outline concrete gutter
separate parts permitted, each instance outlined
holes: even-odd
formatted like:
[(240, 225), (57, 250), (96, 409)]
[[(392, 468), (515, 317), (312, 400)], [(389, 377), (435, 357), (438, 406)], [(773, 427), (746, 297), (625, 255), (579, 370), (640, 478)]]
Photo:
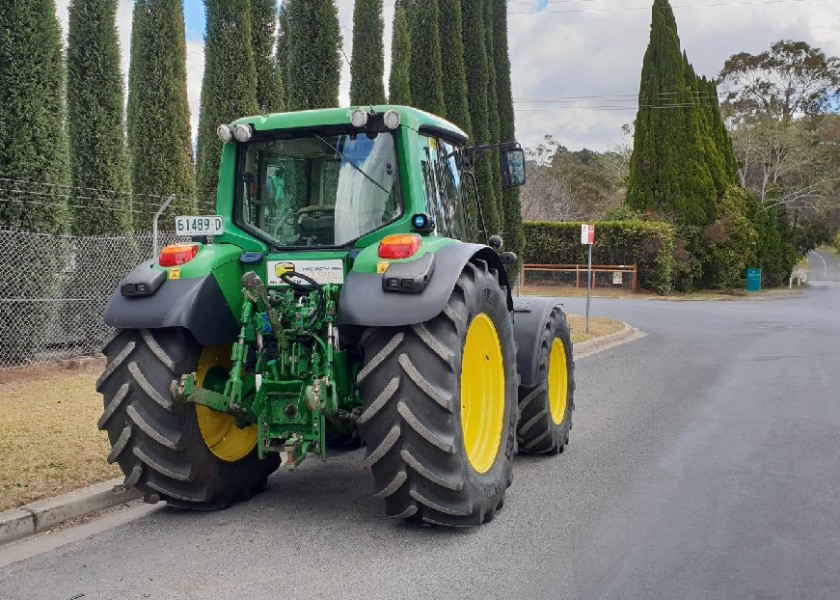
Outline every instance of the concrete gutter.
[(134, 489), (127, 489), (122, 486), (123, 479), (114, 479), (55, 497), (37, 501), (23, 506), (0, 513), (0, 544), (5, 544), (49, 529), (65, 521), (131, 501), (139, 497), (140, 493)]
[(624, 322), (624, 328), (617, 332), (579, 343), (574, 345), (574, 359), (578, 360), (635, 340), (645, 337), (647, 334), (633, 327)]

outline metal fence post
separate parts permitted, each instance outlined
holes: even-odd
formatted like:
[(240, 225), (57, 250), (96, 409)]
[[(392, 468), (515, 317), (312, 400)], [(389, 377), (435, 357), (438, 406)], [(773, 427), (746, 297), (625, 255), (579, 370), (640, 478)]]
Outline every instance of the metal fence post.
[(158, 254), (158, 223), (159, 219), (162, 214), (176, 198), (174, 194), (169, 196), (163, 205), (158, 210), (155, 214), (153, 221), (152, 241), (153, 247), (153, 254), (152, 259), (156, 258)]

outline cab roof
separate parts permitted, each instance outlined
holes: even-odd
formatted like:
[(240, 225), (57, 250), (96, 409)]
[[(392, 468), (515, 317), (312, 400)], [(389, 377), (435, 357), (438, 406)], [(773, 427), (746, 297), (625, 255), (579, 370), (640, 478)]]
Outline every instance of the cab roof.
[(351, 125), (351, 113), (358, 108), (381, 114), (389, 110), (395, 110), (400, 116), (402, 125), (418, 131), (426, 130), (437, 132), (466, 144), (469, 138), (464, 131), (449, 121), (424, 111), (406, 106), (394, 105), (367, 105), (342, 108), (334, 108), (278, 113), (258, 116), (244, 117), (236, 120), (231, 124), (249, 123), (258, 131), (313, 128), (341, 125)]

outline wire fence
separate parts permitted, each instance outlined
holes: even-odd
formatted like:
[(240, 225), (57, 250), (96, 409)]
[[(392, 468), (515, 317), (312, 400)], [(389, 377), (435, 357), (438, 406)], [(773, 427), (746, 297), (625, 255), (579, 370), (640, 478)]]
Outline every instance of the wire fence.
[[(46, 363), (98, 353), (111, 331), (103, 320), (105, 307), (121, 279), (139, 263), (155, 256), (151, 227), (155, 213), (166, 200), (164, 196), (131, 195), (121, 192), (0, 179), (0, 335), (0, 369), (39, 363)], [(158, 248), (182, 238), (175, 235), (173, 219), (167, 214), (159, 221)], [(103, 232), (95, 235), (50, 233), (49, 229), (76, 232), (93, 229)], [(136, 223), (141, 229), (129, 233)], [(121, 233), (108, 233), (108, 229), (116, 229)]]

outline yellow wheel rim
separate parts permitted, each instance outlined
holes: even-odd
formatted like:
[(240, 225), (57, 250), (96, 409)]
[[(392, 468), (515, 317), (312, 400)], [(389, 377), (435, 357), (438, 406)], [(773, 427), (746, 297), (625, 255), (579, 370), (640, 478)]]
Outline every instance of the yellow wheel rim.
[(562, 342), (559, 338), (555, 338), (552, 343), (549, 357), (548, 380), (548, 392), (551, 416), (554, 423), (557, 425), (561, 424), (565, 415), (567, 406), (568, 382), (567, 360), (564, 346)]
[[(205, 406), (196, 405), (195, 409), (200, 432), (206, 445), (215, 456), (226, 462), (235, 462), (244, 458), (255, 448), (257, 441), (256, 424), (243, 428), (237, 426), (235, 420), (231, 415), (213, 410)], [(196, 373), (198, 385), (222, 393), (231, 366), (230, 347), (225, 345), (204, 348), (200, 357)]]
[(461, 397), (461, 421), (465, 448), (469, 462), (479, 474), (486, 473), (493, 466), (500, 448), (505, 415), (505, 376), (501, 344), (494, 324), (486, 314), (482, 313), (473, 319), (467, 332), (463, 353), (460, 383)]

